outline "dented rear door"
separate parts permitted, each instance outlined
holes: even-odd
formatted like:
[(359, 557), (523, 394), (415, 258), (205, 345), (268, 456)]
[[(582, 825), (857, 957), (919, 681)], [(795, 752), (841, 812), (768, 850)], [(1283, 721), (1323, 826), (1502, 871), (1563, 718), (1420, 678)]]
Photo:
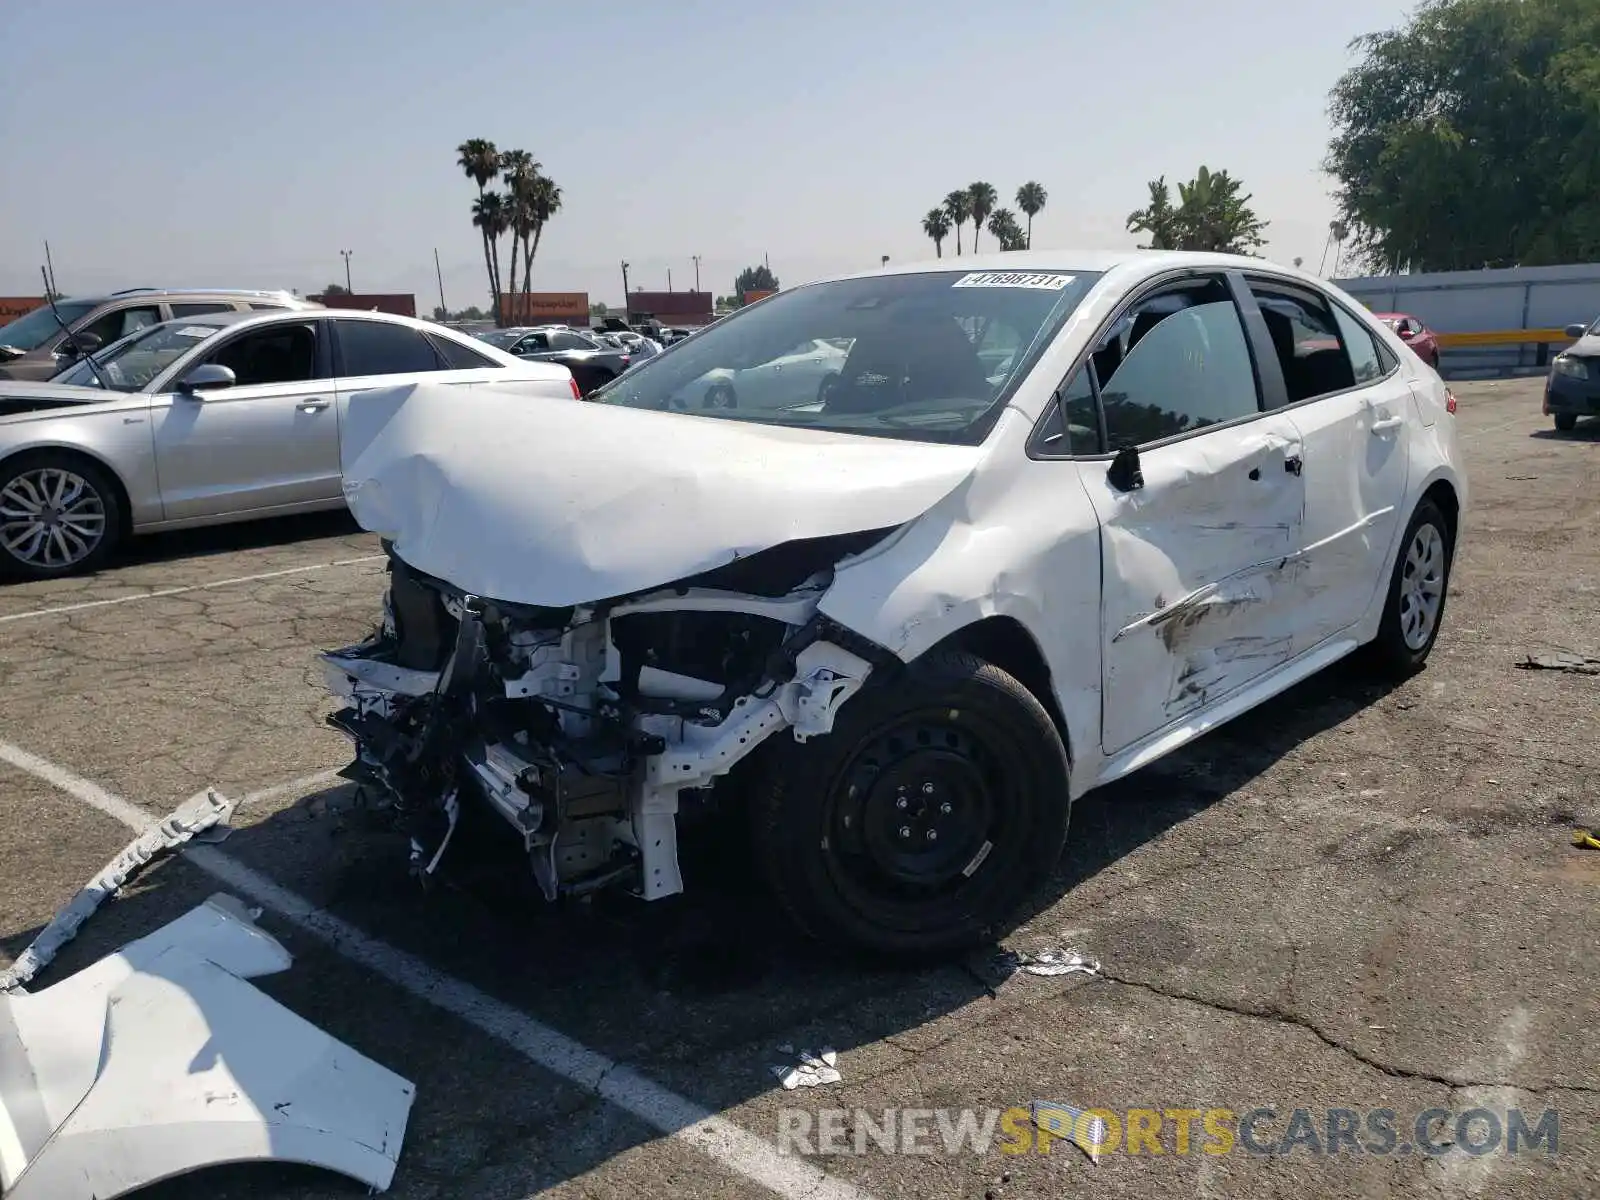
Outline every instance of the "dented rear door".
[(1302, 440), (1293, 422), (1285, 415), (1268, 414), (1140, 451), (1142, 486), (1127, 491), (1115, 487), (1109, 462), (1085, 463), (1083, 476), (1102, 527), (1103, 749), (1112, 754), (1184, 718), (1289, 660), (1296, 618), (1289, 559), (1302, 542), (1305, 502)]

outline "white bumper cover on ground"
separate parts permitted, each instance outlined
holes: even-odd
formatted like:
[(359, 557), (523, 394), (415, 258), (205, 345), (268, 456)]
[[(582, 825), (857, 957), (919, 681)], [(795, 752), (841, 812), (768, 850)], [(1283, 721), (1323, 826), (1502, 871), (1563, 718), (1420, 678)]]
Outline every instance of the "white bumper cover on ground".
[(316, 1028), (245, 981), (286, 969), (293, 961), (284, 947), (256, 926), (238, 901), (220, 894), (166, 926), (40, 993), (0, 996), (0, 1189), (9, 1200), (104, 1200), (213, 1164), (268, 1160), (321, 1166), (385, 1190), (392, 1180), (414, 1094), (414, 1085)]

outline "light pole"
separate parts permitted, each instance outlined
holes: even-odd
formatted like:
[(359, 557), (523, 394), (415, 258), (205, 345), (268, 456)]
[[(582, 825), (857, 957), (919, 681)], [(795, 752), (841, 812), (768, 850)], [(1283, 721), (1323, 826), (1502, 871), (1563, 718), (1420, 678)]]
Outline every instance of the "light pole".
[(442, 270), (440, 266), (437, 248), (435, 248), (434, 253), (440, 300), (441, 320), (448, 320), (448, 315), (442, 281)]
[(666, 271), (667, 275), (668, 293), (672, 292), (673, 289), (671, 268), (669, 266)]
[(353, 250), (345, 249), (340, 251), (340, 253), (344, 260), (347, 280), (347, 292), (353, 295), (353, 288), (351, 282), (351, 277), (350, 260), (353, 254)]
[(700, 278), (699, 271), (701, 260), (701, 256), (697, 254), (692, 256), (695, 270), (695, 290), (698, 294), (700, 290)]
[(629, 291), (629, 284), (628, 273), (630, 265), (625, 259), (621, 263), (621, 268), (624, 287), (624, 321), (628, 322), (630, 318)]

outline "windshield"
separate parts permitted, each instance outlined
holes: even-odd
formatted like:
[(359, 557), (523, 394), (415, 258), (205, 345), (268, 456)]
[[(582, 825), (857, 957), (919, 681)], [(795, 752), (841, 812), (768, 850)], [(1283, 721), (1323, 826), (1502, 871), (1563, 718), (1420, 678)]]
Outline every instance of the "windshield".
[[(23, 352), (35, 350), (61, 332), (61, 327), (47, 304), (0, 328), (0, 346)], [(94, 301), (57, 301), (57, 308), (63, 321), (70, 326), (94, 309)]]
[(637, 408), (679, 411), (710, 417), (926, 441), (976, 444), (986, 435), (1005, 397), (1099, 276), (1090, 273), (941, 271), (856, 278), (814, 285), (779, 294), (697, 333), (591, 395), (593, 402)]
[[(221, 331), (220, 326), (175, 321), (144, 328), (91, 356), (108, 386), (115, 391), (135, 392), (147, 386), (179, 358)], [(51, 382), (92, 387), (103, 386), (86, 358), (54, 376)]]
[(480, 331), (473, 336), (499, 349), (507, 349), (524, 335), (526, 331), (509, 330)]

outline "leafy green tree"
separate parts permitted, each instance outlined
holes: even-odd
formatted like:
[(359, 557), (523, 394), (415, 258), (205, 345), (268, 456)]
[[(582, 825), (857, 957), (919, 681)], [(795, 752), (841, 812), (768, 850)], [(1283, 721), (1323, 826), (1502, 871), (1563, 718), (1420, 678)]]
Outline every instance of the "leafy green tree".
[(1600, 258), (1600, 5), (1593, 0), (1427, 0), (1402, 27), (1355, 40), (1361, 59), (1333, 88), (1330, 111), (1335, 129), (1325, 166), (1338, 182), (1336, 198), (1357, 258), (1377, 270), (1445, 270), (1590, 261)]
[(947, 194), (943, 202), (943, 207), (954, 228), (956, 236), (956, 253), (959, 257), (962, 251), (961, 238), (962, 227), (973, 216), (970, 193), (965, 189), (960, 189)]
[(970, 201), (971, 216), (974, 224), (973, 243), (973, 252), (977, 252), (978, 234), (990, 214), (995, 208), (998, 202), (998, 195), (993, 185), (986, 182), (978, 181), (969, 185), (967, 190)]
[(751, 291), (777, 291), (780, 287), (778, 279), (765, 264), (745, 268), (737, 275), (734, 287), (734, 295), (740, 299), (741, 305), (744, 294)]
[(934, 243), (937, 257), (942, 258), (942, 243), (951, 231), (951, 223), (949, 215), (943, 207), (937, 207), (927, 212), (922, 221), (922, 230)]
[(1033, 218), (1044, 209), (1049, 195), (1042, 184), (1030, 181), (1019, 187), (1015, 198), (1018, 209), (1025, 215), (1027, 221), (1025, 238), (1026, 244), (1025, 248), (1031, 248), (1031, 227)]
[(1242, 193), (1244, 185), (1225, 171), (1212, 172), (1202, 165), (1193, 181), (1177, 184), (1178, 202), (1175, 206), (1164, 177), (1148, 183), (1150, 198), (1148, 207), (1131, 212), (1127, 218), (1128, 231), (1147, 234), (1148, 240), (1140, 248), (1202, 251), (1248, 254), (1261, 247), (1267, 223), (1259, 219), (1249, 205), (1252, 196)]
[(350, 294), (345, 286), (337, 283), (330, 283), (318, 294), (323, 295), (343, 295)]

